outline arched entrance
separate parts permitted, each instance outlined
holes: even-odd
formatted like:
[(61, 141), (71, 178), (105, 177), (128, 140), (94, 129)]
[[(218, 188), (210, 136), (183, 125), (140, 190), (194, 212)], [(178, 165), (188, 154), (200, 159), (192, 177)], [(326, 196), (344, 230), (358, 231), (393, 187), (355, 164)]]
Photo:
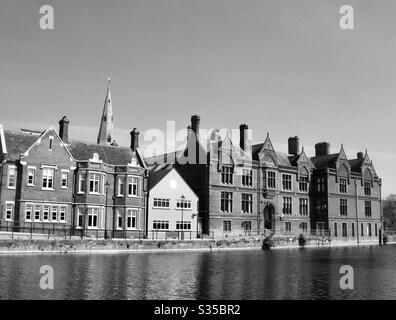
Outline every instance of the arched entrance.
[(267, 203), (264, 208), (264, 213), (263, 211), (264, 217), (264, 228), (266, 229), (270, 229), (270, 230), (275, 228), (274, 221), (275, 211), (274, 207), (271, 203)]

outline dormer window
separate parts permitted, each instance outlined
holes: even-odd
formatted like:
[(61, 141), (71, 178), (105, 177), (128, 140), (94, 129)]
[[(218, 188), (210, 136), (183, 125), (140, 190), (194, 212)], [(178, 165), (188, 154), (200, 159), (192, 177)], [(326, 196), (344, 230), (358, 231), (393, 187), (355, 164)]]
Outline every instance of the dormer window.
[(221, 180), (222, 184), (233, 184), (233, 174), (234, 172), (233, 167), (229, 166), (222, 166), (221, 173)]
[(343, 178), (340, 178), (339, 181), (339, 192), (341, 193), (345, 193), (343, 194), (347, 193), (347, 179)]

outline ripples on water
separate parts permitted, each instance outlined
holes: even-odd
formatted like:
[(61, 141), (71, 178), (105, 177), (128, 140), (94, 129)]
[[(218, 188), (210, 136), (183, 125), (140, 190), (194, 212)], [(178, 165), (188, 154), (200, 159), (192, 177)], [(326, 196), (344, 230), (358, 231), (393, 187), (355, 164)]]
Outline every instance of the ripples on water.
[[(266, 251), (245, 251), (182, 253), (153, 253), (85, 255), (0, 256), (0, 299), (227, 299), (396, 299), (396, 246), (389, 245), (381, 247), (377, 246), (310, 249), (286, 249)], [(40, 276), (39, 270), (42, 265), (50, 265), (54, 268), (55, 278), (55, 290), (40, 290), (39, 285)], [(341, 265), (353, 265), (355, 276), (355, 289), (342, 291), (339, 286), (339, 281), (342, 276), (339, 272)]]

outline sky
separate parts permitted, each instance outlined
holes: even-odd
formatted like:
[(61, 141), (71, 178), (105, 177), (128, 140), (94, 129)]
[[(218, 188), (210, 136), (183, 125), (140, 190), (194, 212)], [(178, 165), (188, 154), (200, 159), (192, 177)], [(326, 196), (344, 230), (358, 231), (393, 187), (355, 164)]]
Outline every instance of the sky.
[[(129, 131), (137, 126), (143, 133), (151, 128), (166, 129), (167, 121), (175, 121), (177, 131), (189, 125), (191, 114), (200, 113), (202, 127), (235, 129), (244, 121), (252, 129), (254, 142), (262, 142), (269, 132), (276, 151), (287, 152), (287, 137), (298, 135), (308, 154), (313, 156), (315, 142), (330, 141), (332, 152), (338, 152), (342, 143), (349, 158), (356, 158), (356, 152), (367, 150), (383, 183), (383, 197), (396, 192), (396, 149), (394, 124), (396, 117), (396, 2), (392, 0), (361, 0), (357, 1), (319, 0), (99, 0), (1, 0), (0, 5), (0, 121), (6, 129), (45, 129), (51, 125), (58, 126), (59, 119), (66, 114), (70, 120), (70, 137), (76, 139), (96, 141), (107, 85), (107, 77), (111, 77), (116, 140), (122, 145), (129, 145)], [(40, 7), (46, 4), (53, 5), (55, 29), (43, 31), (39, 28)], [(340, 30), (340, 6), (350, 4), (354, 10), (354, 30)]]

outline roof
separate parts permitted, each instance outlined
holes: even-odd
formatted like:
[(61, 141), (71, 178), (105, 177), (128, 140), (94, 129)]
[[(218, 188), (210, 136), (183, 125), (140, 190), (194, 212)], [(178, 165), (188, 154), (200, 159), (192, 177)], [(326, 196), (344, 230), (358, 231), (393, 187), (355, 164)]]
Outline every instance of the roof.
[[(277, 158), (278, 162), (279, 165), (284, 166), (292, 166), (292, 161), (294, 156), (284, 153), (267, 150), (264, 150), (265, 153), (266, 151), (270, 154), (275, 154)], [(259, 154), (264, 144), (265, 143), (260, 143), (262, 144), (257, 144), (252, 146), (252, 154), (253, 160), (259, 160)]]
[(173, 166), (170, 166), (164, 169), (154, 170), (150, 170), (149, 179), (149, 190), (150, 190), (158, 184), (167, 174), (173, 170)]
[(71, 141), (68, 146), (68, 148), (72, 155), (76, 160), (83, 161), (87, 161), (93, 158), (93, 154), (96, 153), (99, 155), (99, 159), (107, 164), (112, 165), (128, 165), (131, 161), (133, 157), (133, 153), (131, 149), (127, 147), (112, 146), (106, 145), (101, 145), (79, 141)]
[(348, 160), (349, 163), (351, 167), (351, 171), (354, 172), (360, 173), (361, 172), (361, 168), (364, 161), (364, 159), (361, 159), (357, 158), (359, 159), (354, 159)]
[(15, 160), (19, 159), (19, 156), (27, 151), (41, 135), (33, 134), (25, 132), (16, 132), (5, 130), (4, 133), (8, 157), (11, 160)]
[(334, 154), (325, 155), (321, 156), (313, 157), (310, 158), (312, 162), (316, 168), (329, 167), (335, 167), (335, 165), (339, 155), (339, 153)]

